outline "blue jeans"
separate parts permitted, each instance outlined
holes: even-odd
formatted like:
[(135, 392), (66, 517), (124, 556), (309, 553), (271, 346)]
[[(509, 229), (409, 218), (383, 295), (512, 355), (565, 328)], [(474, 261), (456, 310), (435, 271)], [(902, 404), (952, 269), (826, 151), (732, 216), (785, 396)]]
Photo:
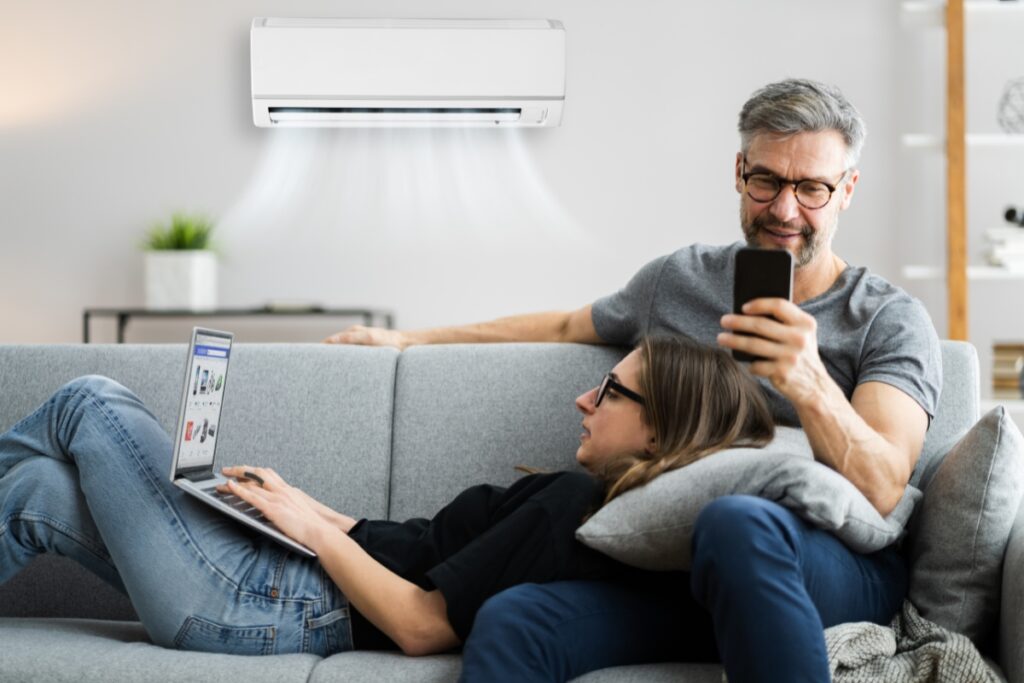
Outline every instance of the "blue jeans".
[(353, 648), (347, 600), (315, 560), (300, 557), (188, 496), (169, 482), (173, 442), (141, 401), (126, 388), (107, 378), (92, 376), (74, 380), (57, 391), (43, 406), (0, 436), (0, 584), (12, 577), (40, 553), (54, 553), (72, 558), (128, 596), (153, 642), (165, 647), (247, 655), (308, 652), (324, 656)]
[(776, 503), (749, 496), (727, 496), (710, 503), (698, 517), (693, 538), (693, 564), (690, 576), (675, 574), (676, 588), (579, 581), (519, 585), (493, 597), (479, 611), (464, 649), (463, 681), (565, 681), (599, 668), (660, 661), (722, 661), (730, 683), (758, 681), (825, 682), (830, 680), (823, 633), (825, 627), (856, 620), (887, 624), (906, 596), (907, 576), (904, 560), (894, 547), (869, 555), (855, 554), (829, 533), (814, 528)]

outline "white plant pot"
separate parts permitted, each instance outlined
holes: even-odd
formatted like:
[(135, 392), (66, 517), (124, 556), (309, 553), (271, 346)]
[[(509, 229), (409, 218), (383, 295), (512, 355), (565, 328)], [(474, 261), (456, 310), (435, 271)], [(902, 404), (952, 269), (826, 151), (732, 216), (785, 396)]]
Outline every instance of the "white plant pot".
[(215, 254), (207, 250), (145, 251), (145, 282), (146, 308), (157, 310), (210, 310), (216, 308), (217, 294), (217, 266)]

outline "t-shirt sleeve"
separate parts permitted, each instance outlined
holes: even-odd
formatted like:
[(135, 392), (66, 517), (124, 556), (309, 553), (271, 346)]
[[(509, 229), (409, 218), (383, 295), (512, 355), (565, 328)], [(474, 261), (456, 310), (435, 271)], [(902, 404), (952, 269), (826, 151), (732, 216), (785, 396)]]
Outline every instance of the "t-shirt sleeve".
[[(544, 582), (572, 576), (580, 559), (575, 533), (585, 514), (600, 500), (600, 488), (592, 478), (581, 473), (559, 473), (525, 478), (510, 488), (489, 529), (463, 548), (427, 572), (427, 577), (445, 598), (448, 618), (456, 634), (464, 641), (468, 636), (477, 612), (488, 598), (509, 587), (526, 582)], [(615, 563), (609, 559), (602, 559), (609, 566)]]
[(592, 320), (597, 333), (605, 343), (632, 346), (649, 330), (651, 311), (658, 284), (669, 256), (664, 256), (650, 262), (641, 268), (625, 286), (615, 293), (599, 299), (592, 304)]
[(872, 322), (862, 353), (862, 361), (857, 382), (880, 381), (901, 390), (915, 400), (931, 419), (935, 414), (942, 385), (942, 365), (941, 350), (937, 334), (930, 318), (920, 302), (908, 296), (902, 296), (886, 304)]

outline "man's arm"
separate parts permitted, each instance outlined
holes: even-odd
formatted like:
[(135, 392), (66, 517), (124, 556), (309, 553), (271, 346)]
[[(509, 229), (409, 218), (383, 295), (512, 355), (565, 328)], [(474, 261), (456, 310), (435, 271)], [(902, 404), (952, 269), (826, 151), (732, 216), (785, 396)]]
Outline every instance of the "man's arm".
[(594, 329), (590, 304), (580, 309), (569, 312), (544, 312), (502, 318), (487, 322), (454, 327), (435, 328), (415, 331), (401, 331), (355, 325), (325, 339), (325, 343), (352, 344), (395, 347), (401, 350), (413, 345), (430, 344), (512, 342), (570, 342), (598, 344), (603, 342)]
[[(719, 343), (727, 348), (743, 350), (766, 359), (751, 364), (751, 373), (767, 378), (794, 406), (817, 459), (830, 466), (851, 481), (883, 515), (889, 514), (900, 500), (923, 445), (928, 422), (925, 410), (901, 390), (880, 382), (866, 382), (856, 388), (850, 402), (827, 372), (818, 353), (816, 320), (785, 299), (758, 299), (744, 306), (744, 315), (725, 315), (721, 324), (729, 331), (719, 336)], [(759, 336), (741, 336), (730, 333), (739, 331)]]

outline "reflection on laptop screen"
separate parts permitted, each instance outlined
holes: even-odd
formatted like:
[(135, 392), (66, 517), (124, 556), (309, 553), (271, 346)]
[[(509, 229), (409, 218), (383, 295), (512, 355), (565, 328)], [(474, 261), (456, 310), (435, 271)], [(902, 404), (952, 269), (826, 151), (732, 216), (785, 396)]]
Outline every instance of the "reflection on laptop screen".
[(218, 435), (224, 385), (231, 345), (230, 339), (201, 334), (196, 335), (186, 390), (184, 417), (181, 423), (180, 447), (177, 464), (178, 470), (212, 465), (214, 457), (216, 439)]

